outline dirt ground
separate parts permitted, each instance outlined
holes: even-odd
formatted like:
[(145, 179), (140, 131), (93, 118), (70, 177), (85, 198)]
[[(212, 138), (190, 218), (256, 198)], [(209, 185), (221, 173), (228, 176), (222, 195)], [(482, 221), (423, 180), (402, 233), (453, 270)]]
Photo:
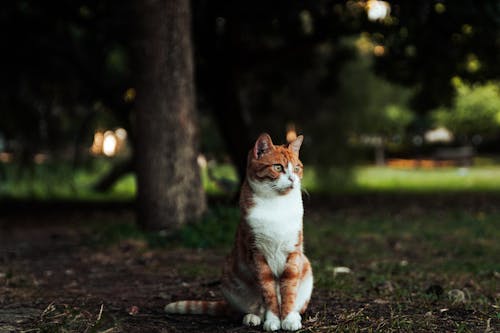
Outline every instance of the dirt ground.
[[(240, 318), (216, 318), (201, 316), (180, 316), (164, 314), (163, 307), (170, 301), (180, 299), (220, 299), (216, 269), (202, 274), (188, 270), (186, 263), (208, 267), (220, 267), (224, 255), (208, 250), (175, 249), (171, 250), (150, 250), (144, 242), (132, 240), (105, 247), (83, 246), (85, 236), (79, 226), (72, 228), (59, 224), (48, 226), (44, 220), (40, 226), (26, 225), (2, 230), (0, 261), (0, 332), (38, 331), (43, 332), (232, 332), (242, 331), (249, 332), (260, 331), (241, 327)], [(316, 320), (315, 313), (326, 308), (339, 308), (340, 304), (327, 295), (317, 295), (305, 320), (312, 325)], [(356, 308), (363, 304), (351, 304)]]
[[(82, 221), (108, 219), (109, 213), (96, 216), (88, 212), (84, 214), (80, 213), (76, 216), (71, 214), (34, 216), (29, 214), (11, 216), (0, 224), (0, 332), (226, 332), (259, 332), (260, 328), (246, 328), (241, 325), (241, 318), (216, 318), (204, 316), (165, 315), (163, 308), (169, 301), (183, 299), (220, 299), (218, 275), (224, 255), (221, 251), (211, 250), (150, 248), (144, 241), (128, 240), (108, 245), (97, 245), (87, 242), (93, 237)], [(391, 304), (378, 299), (350, 299), (331, 290), (315, 289), (308, 312), (303, 316), (304, 332), (367, 331), (406, 331), (402, 322), (400, 330), (394, 323), (393, 308), (398, 307), (399, 320), (434, 317), (434, 331), (445, 332), (457, 332), (456, 321), (469, 317), (478, 322), (477, 332), (493, 332), (498, 322), (488, 322), (479, 314), (474, 314), (465, 307), (457, 307), (430, 314), (423, 309), (411, 304)], [(132, 219), (132, 211), (125, 209), (111, 215), (114, 220)]]

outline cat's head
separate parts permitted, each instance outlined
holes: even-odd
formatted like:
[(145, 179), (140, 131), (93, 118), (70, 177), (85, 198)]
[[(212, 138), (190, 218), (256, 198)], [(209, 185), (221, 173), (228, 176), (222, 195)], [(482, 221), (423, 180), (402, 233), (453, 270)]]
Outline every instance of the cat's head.
[(303, 174), (303, 166), (299, 158), (299, 152), (303, 139), (302, 135), (298, 136), (295, 140), (287, 145), (274, 145), (269, 135), (265, 133), (260, 135), (251, 151), (249, 152), (247, 170), (247, 178), (250, 186), (254, 192), (264, 195), (284, 195), (295, 189), (300, 192), (301, 181)]

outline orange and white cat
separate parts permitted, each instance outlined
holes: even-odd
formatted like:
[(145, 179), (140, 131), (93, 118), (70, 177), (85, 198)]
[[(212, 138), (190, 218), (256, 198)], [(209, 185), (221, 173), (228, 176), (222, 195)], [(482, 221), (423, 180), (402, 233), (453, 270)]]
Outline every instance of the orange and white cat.
[(261, 134), (248, 156), (247, 175), (241, 189), (240, 202), (242, 218), (237, 230), (234, 246), (224, 265), (222, 280), (222, 291), (225, 301), (180, 301), (168, 304), (164, 309), (169, 313), (202, 314), (223, 314), (233, 311), (243, 314), (243, 325), (252, 326), (263, 324), (264, 331), (274, 331), (280, 329), (292, 331), (302, 328), (301, 316), (307, 308), (313, 288), (313, 278), (311, 266), (303, 251), (303, 207), (301, 189), (303, 166), (299, 158), (299, 150), (303, 140), (301, 135), (288, 145), (275, 146), (268, 134)]

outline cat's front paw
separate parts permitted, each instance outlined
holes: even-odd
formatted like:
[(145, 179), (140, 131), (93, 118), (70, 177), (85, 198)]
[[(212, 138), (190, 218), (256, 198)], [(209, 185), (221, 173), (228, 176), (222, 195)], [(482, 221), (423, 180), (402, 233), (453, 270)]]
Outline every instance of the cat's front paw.
[(267, 311), (266, 316), (266, 318), (263, 327), (265, 331), (275, 331), (280, 329), (280, 319), (275, 314), (270, 311)]
[(281, 328), (284, 330), (290, 331), (294, 331), (298, 330), (302, 327), (300, 314), (297, 312), (290, 312), (286, 317), (281, 323)]

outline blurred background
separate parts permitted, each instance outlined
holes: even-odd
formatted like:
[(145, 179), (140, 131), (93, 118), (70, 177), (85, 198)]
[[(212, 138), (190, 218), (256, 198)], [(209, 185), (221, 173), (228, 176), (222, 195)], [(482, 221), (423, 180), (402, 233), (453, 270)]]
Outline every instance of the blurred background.
[[(336, 193), (366, 191), (498, 191), (500, 183), (499, 155), (500, 145), (500, 99), (499, 90), (500, 6), (497, 1), (355, 1), (258, 1), (235, 3), (222, 1), (195, 1), (192, 5), (192, 32), (196, 98), (196, 125), (198, 129), (198, 161), (204, 189), (208, 195), (234, 196), (244, 175), (247, 152), (260, 132), (269, 132), (278, 144), (286, 142), (287, 133), (305, 134), (301, 156), (306, 166), (304, 186), (309, 192)], [(137, 82), (132, 49), (138, 37), (133, 23), (137, 21), (137, 7), (128, 2), (100, 1), (59, 1), (48, 4), (30, 0), (10, 2), (3, 7), (1, 17), (3, 44), (0, 85), (0, 195), (2, 199), (37, 200), (133, 200), (137, 192), (133, 161), (139, 150), (135, 125)]]
[[(267, 130), (278, 143), (285, 142), (286, 133), (293, 130), (306, 136), (301, 158), (307, 166), (304, 187), (310, 191), (335, 192), (363, 190), (497, 190), (500, 183), (496, 167), (500, 148), (499, 46), (500, 7), (497, 1), (345, 1), (245, 2), (237, 4), (221, 1), (194, 1), (192, 8), (192, 21), (199, 151), (198, 160), (205, 190), (210, 195), (234, 195), (243, 176), (246, 153), (259, 133)], [(104, 198), (133, 200), (136, 190), (132, 162), (136, 153), (134, 122), (137, 83), (132, 59), (134, 7), (126, 2), (100, 1), (59, 1), (50, 5), (29, 1), (17, 1), (4, 6), (1, 17), (4, 44), (2, 56), (0, 139), (0, 194), (2, 198), (46, 200), (53, 199), (100, 200)]]
[(240, 215), (236, 197), (244, 179), (247, 155), (261, 132), (268, 132), (278, 145), (304, 134), (300, 155), (304, 165), (304, 242), (315, 273), (315, 292), (303, 321), (306, 330), (317, 332), (493, 332), (500, 331), (500, 109), (500, 2), (496, 0), (313, 0), (234, 1), (212, 0), (156, 0), (146, 1), (64, 0), (50, 1), (18, 0), (3, 2), (0, 13), (0, 331), (73, 332), (233, 332), (240, 322), (222, 319), (165, 316), (162, 306), (177, 299), (221, 299), (218, 287), (223, 257), (231, 249)]

